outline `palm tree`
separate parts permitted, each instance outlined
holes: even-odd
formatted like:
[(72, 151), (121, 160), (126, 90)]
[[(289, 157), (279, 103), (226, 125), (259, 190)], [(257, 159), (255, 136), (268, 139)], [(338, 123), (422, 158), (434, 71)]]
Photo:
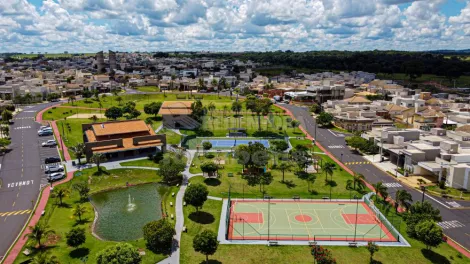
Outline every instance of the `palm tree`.
[(121, 105), (121, 103), (123, 100), (121, 96), (117, 96), (115, 100), (118, 102), (118, 105)]
[(365, 187), (364, 181), (365, 179), (364, 175), (360, 174), (354, 174), (353, 177), (353, 187), (356, 191), (356, 185), (358, 189), (361, 190)]
[(98, 171), (99, 172), (103, 171), (102, 170), (100, 166), (101, 162), (105, 161), (105, 156), (102, 154), (98, 153), (94, 153), (90, 160), (97, 165)]
[(97, 122), (98, 118), (96, 115), (91, 116), (89, 119), (92, 120), (93, 123)]
[(47, 252), (40, 252), (28, 263), (33, 264), (58, 264), (60, 263), (57, 257), (53, 255), (49, 255), (49, 253)]
[(216, 79), (212, 79), (211, 84), (211, 85), (213, 89), (218, 86), (218, 83)]
[[(79, 143), (69, 148), (72, 152), (78, 159), (79, 164), (81, 163), (81, 159), (85, 153), (86, 149), (85, 144), (83, 143)], [(97, 118), (96, 117), (95, 114), (93, 117)], [(95, 119), (94, 122), (96, 122)], [(90, 119), (92, 119), (91, 117)]]
[(73, 215), (79, 218), (79, 222), (83, 221), (82, 220), (82, 215), (83, 215), (87, 212), (87, 208), (84, 206), (80, 204), (77, 204), (73, 211)]
[(211, 113), (211, 119), (213, 115), (213, 112), (216, 108), (215, 104), (212, 102), (210, 102), (207, 108)]
[(398, 207), (401, 206), (405, 207), (408, 210), (411, 205), (411, 203), (413, 200), (411, 194), (405, 190), (398, 190), (396, 193), (395, 201), (396, 199), (395, 208), (398, 213)]
[(72, 107), (74, 105), (74, 101), (76, 101), (76, 97), (74, 95), (70, 95), (68, 98), (68, 102), (72, 104)]
[(388, 195), (387, 188), (381, 181), (374, 184), (373, 183), (374, 190), (375, 188), (376, 198), (376, 202), (377, 200), (379, 195), (383, 197), (384, 201), (385, 201)]
[(100, 108), (100, 112), (101, 114), (101, 110), (103, 106), (103, 105), (100, 99), (98, 102), (99, 110)]
[(45, 224), (41, 223), (37, 223), (34, 227), (29, 226), (30, 233), (27, 234), (23, 237), (26, 237), (38, 243), (40, 249), (42, 247), (41, 240), (46, 236), (50, 234), (54, 234), (56, 232), (52, 230)]
[(327, 181), (327, 177), (328, 175), (332, 176), (333, 173), (336, 168), (335, 164), (331, 162), (328, 161), (323, 164), (323, 168), (322, 168), (325, 173), (325, 181)]
[(55, 188), (53, 191), (53, 196), (59, 199), (59, 205), (62, 205), (63, 203), (63, 198), (65, 198), (69, 193), (70, 192), (69, 189), (63, 188)]
[(292, 165), (289, 163), (285, 162), (281, 162), (278, 166), (278, 169), (282, 171), (282, 182), (284, 182), (285, 171), (289, 171), (291, 169)]
[(224, 118), (227, 110), (228, 112), (228, 107), (229, 106), (225, 105), (223, 107), (223, 116)]

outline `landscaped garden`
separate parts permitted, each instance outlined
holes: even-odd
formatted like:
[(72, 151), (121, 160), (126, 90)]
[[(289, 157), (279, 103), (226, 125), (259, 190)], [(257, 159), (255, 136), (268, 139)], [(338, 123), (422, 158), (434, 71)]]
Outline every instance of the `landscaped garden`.
[[(69, 182), (56, 186), (45, 210), (46, 214), (41, 218), (39, 225), (55, 232), (43, 235), (41, 242), (42, 247), (37, 248), (37, 240), (30, 238), (27, 246), (32, 252), (31, 256), (19, 255), (15, 263), (19, 263), (32, 258), (39, 258), (42, 252), (56, 257), (62, 263), (80, 263), (86, 260), (87, 263), (96, 263), (98, 252), (111, 245), (116, 245), (117, 242), (100, 240), (92, 234), (95, 211), (88, 198), (100, 195), (100, 199), (110, 199), (111, 196), (104, 195), (103, 191), (115, 190), (123, 193), (113, 198), (113, 210), (120, 210), (121, 207), (126, 210), (130, 217), (135, 213), (142, 214), (152, 219), (156, 216), (148, 215), (148, 210), (155, 208), (160, 208), (160, 203), (153, 206), (148, 203), (147, 198), (138, 196), (139, 191), (127, 193), (134, 188), (139, 188), (139, 184), (153, 192), (155, 197), (161, 200), (162, 207), (156, 214), (174, 214), (173, 208), (169, 208), (169, 202), (175, 203), (171, 193), (177, 191), (176, 187), (169, 187), (161, 183), (162, 177), (158, 176), (155, 171), (135, 169), (120, 169), (107, 171), (102, 167), (100, 172), (96, 167), (75, 172), (74, 178)], [(140, 251), (146, 250), (142, 258), (142, 263), (155, 263), (165, 258), (165, 254), (155, 253), (147, 249), (143, 238), (126, 241)], [(85, 237), (83, 243), (78, 243), (83, 240), (77, 238), (74, 245), (68, 238), (72, 230), (79, 233), (83, 231), (75, 229), (83, 229)], [(112, 232), (125, 232), (125, 230), (117, 228)], [(129, 226), (137, 229), (132, 232), (141, 232), (141, 228)], [(133, 203), (136, 208), (128, 209)], [(120, 218), (113, 219), (119, 222)], [(146, 185), (152, 183), (158, 185)], [(129, 185), (137, 187), (125, 187)], [(105, 204), (110, 204), (108, 200)]]

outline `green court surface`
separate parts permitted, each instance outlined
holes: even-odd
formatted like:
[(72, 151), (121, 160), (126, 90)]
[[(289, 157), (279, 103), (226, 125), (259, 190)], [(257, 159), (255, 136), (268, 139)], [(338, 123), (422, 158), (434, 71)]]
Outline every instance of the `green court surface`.
[(272, 199), (270, 203), (262, 200), (242, 200), (235, 201), (231, 200), (231, 204), (227, 238), (231, 240), (295, 240), (322, 241), (372, 241), (393, 242), (397, 241), (396, 237), (386, 225), (380, 221), (381, 217), (376, 215), (363, 201), (331, 201), (315, 201), (290, 200), (277, 201)]
[[(235, 145), (236, 146), (243, 144), (248, 144), (248, 142), (258, 142), (262, 143), (265, 147), (269, 148), (269, 141), (274, 139), (272, 138), (268, 139), (264, 138), (248, 137), (206, 137), (198, 137), (194, 138), (188, 138), (181, 144), (185, 147), (189, 149), (198, 149), (201, 151), (203, 150), (202, 145), (203, 141), (207, 141), (212, 143), (212, 150), (226, 150), (235, 149)], [(285, 138), (276, 138), (273, 140), (283, 140)]]

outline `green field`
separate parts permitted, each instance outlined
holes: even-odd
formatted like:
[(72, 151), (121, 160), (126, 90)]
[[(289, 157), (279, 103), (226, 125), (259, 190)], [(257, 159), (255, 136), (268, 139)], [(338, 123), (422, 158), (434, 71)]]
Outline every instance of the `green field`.
[[(91, 228), (93, 220), (95, 216), (93, 208), (90, 202), (85, 202), (81, 201), (77, 192), (71, 190), (70, 194), (63, 199), (64, 205), (58, 206), (58, 199), (50, 198), (46, 207), (46, 215), (40, 219), (45, 222), (56, 232), (55, 236), (49, 237), (46, 249), (45, 250), (58, 257), (60, 263), (81, 263), (80, 258), (88, 256), (88, 263), (96, 263), (96, 253), (110, 245), (116, 242), (99, 240), (91, 234)], [(114, 188), (121, 188), (127, 185), (125, 183), (138, 184), (153, 182), (160, 182), (161, 178), (157, 176), (155, 171), (150, 170), (126, 169), (122, 169), (106, 171), (101, 174), (97, 174), (97, 168), (92, 168), (83, 170), (81, 176), (75, 176), (72, 181), (63, 184), (60, 188), (65, 188), (69, 189), (75, 184), (81, 182), (88, 181), (92, 193)], [(77, 249), (70, 248), (66, 244), (65, 233), (75, 226), (80, 226), (86, 228), (86, 243)], [(72, 209), (77, 203), (81, 203), (87, 208), (87, 212), (83, 217), (84, 221), (80, 222), (72, 215)], [(165, 256), (146, 250), (146, 254), (143, 258), (142, 263), (155, 263), (165, 258)], [(175, 199), (167, 194), (176, 190), (171, 187), (166, 187), (160, 190), (163, 200), (163, 204), (168, 204)], [(145, 241), (142, 239), (127, 242), (138, 248), (145, 248)], [(14, 263), (22, 263), (30, 258), (21, 253)]]
[(130, 166), (145, 167), (149, 167), (158, 168), (159, 166), (159, 164), (154, 162), (153, 161), (146, 158), (144, 159), (134, 160), (132, 161), (120, 162), (120, 165), (123, 166)]
[[(285, 181), (282, 183), (282, 171), (275, 169), (270, 170), (273, 176), (273, 180), (271, 184), (262, 186), (249, 184), (248, 180), (243, 178), (241, 174), (243, 167), (237, 160), (227, 153), (214, 153), (214, 158), (210, 159), (203, 156), (194, 158), (190, 170), (191, 173), (202, 173), (199, 166), (206, 161), (211, 160), (217, 163), (217, 157), (225, 162), (224, 166), (218, 171), (223, 175), (217, 179), (207, 179), (203, 177), (194, 177), (190, 179), (190, 183), (202, 183), (208, 187), (209, 195), (221, 197), (226, 197), (230, 186), (231, 188), (232, 197), (243, 198), (261, 198), (265, 195), (269, 195), (275, 198), (291, 198), (295, 195), (305, 198), (320, 199), (330, 194), (330, 188), (333, 199), (339, 198), (348, 199), (369, 191), (365, 189), (361, 192), (346, 189), (346, 183), (348, 179), (352, 179), (351, 175), (338, 167), (334, 172), (333, 176), (333, 182), (325, 182), (325, 173), (317, 173), (314, 181), (309, 183), (306, 179), (302, 179), (294, 173), (295, 167), (290, 171), (285, 171)], [(321, 155), (323, 162), (332, 161), (327, 155)], [(274, 159), (270, 159), (267, 167), (271, 168)], [(229, 172), (233, 174), (233, 177), (228, 177)]]
[[(43, 113), (43, 120), (58, 120), (63, 119), (76, 114), (100, 114), (100, 113), (99, 109), (82, 109), (78, 108), (60, 107), (54, 107)], [(105, 113), (102, 109), (101, 114)]]
[(137, 90), (143, 92), (158, 92), (160, 91), (159, 87), (155, 86), (139, 86), (134, 88)]

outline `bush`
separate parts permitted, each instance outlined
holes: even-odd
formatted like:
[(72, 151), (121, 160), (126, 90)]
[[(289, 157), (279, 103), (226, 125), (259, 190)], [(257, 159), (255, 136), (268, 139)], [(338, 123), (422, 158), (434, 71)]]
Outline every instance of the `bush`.
[(67, 245), (72, 247), (76, 248), (85, 243), (86, 238), (85, 231), (85, 230), (86, 229), (77, 227), (78, 228), (73, 228), (66, 234), (67, 242), (66, 240)]
[(273, 150), (281, 152), (287, 150), (289, 146), (287, 142), (284, 140), (271, 140), (270, 143), (271, 147)]
[(109, 246), (97, 254), (97, 263), (100, 264), (116, 263), (123, 264), (137, 264), (141, 262), (141, 257), (137, 249), (136, 249), (131, 245), (127, 243), (120, 243), (110, 246)]
[(153, 154), (152, 160), (153, 158), (153, 162), (158, 163), (162, 160), (164, 156), (163, 153), (164, 152), (160, 152), (156, 153), (154, 156)]
[(208, 159), (212, 159), (216, 156), (212, 153), (207, 153), (203, 156), (206, 156), (204, 157)]

